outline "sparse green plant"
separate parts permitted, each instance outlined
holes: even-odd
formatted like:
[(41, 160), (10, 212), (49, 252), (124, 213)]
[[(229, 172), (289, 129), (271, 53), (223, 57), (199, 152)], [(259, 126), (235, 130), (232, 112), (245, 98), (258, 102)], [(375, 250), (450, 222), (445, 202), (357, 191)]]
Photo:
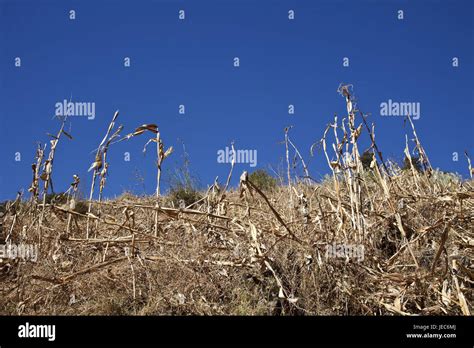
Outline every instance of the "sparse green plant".
[(277, 180), (266, 171), (267, 170), (261, 169), (259, 169), (249, 174), (249, 180), (259, 188), (260, 190), (269, 192), (273, 190), (277, 187)]
[(169, 199), (173, 206), (178, 207), (183, 205), (188, 206), (198, 201), (203, 197), (199, 189), (199, 181), (195, 175), (191, 172), (190, 165), (189, 155), (186, 151), (185, 146), (183, 142), (183, 147), (182, 164), (176, 163), (174, 169), (168, 171)]
[(178, 185), (170, 188), (169, 193), (169, 198), (173, 205), (173, 206), (178, 207), (188, 206), (200, 200), (203, 196), (199, 191), (192, 187), (188, 186), (188, 187), (178, 184)]
[(46, 196), (45, 200), (46, 204), (53, 204), (58, 205), (63, 204), (67, 202), (67, 194), (63, 192), (59, 193), (52, 193), (46, 194)]
[(88, 202), (85, 200), (77, 200), (75, 204), (75, 206), (74, 211), (80, 214), (85, 215), (87, 214), (88, 210)]
[(361, 155), (360, 160), (365, 171), (366, 170), (371, 170), (371, 168), (370, 167), (373, 160), (373, 152), (369, 151), (363, 151), (365, 152)]

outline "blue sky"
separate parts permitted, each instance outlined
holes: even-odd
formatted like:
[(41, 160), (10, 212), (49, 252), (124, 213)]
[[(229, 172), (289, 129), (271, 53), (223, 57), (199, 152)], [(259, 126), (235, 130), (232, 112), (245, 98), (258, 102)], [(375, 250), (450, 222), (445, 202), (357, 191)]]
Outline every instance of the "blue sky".
[[(121, 110), (116, 124), (124, 124), (126, 134), (143, 123), (157, 123), (165, 143), (177, 150), (164, 164), (166, 190), (167, 170), (182, 164), (182, 141), (189, 155), (191, 169), (205, 188), (217, 176), (224, 183), (230, 165), (217, 163), (217, 151), (226, 147), (233, 140), (237, 149), (256, 149), (258, 154), (257, 168), (278, 167), (284, 157), (283, 128), (293, 124), (290, 136), (308, 163), (311, 176), (321, 178), (328, 170), (323, 153), (310, 158), (309, 147), (318, 140), (336, 112), (342, 118), (345, 112), (344, 99), (335, 92), (340, 82), (353, 84), (360, 108), (375, 122), (378, 145), (386, 158), (402, 159), (406, 133), (410, 134), (401, 117), (380, 116), (380, 104), (389, 100), (420, 103), (421, 116), (415, 123), (418, 134), (434, 167), (468, 176), (464, 150), (468, 150), (473, 158), (474, 62), (474, 2), (470, 1), (187, 1), (22, 1), (0, 0), (0, 138), (1, 143), (0, 200), (13, 198), (20, 188), (28, 189), (31, 179), (36, 143), (49, 141), (46, 133), (56, 133), (60, 125), (54, 117), (56, 103), (72, 97), (72, 101), (95, 103), (95, 119), (72, 117), (65, 128), (75, 139), (61, 139), (55, 158), (53, 177), (55, 191), (64, 191), (72, 181), (72, 174), (80, 175), (82, 192), (88, 192), (92, 174), (86, 172), (94, 158), (93, 151), (102, 139), (115, 110)], [(128, 190), (138, 194), (154, 192), (156, 171), (152, 151), (143, 156), (142, 148), (149, 136), (143, 136), (112, 146), (109, 152), (110, 168), (105, 194), (112, 197)], [(243, 170), (255, 170), (247, 164), (237, 164), (235, 170), (234, 185)], [(295, 115), (288, 115), (288, 104), (295, 105)], [(124, 67), (124, 57), (131, 57), (131, 67)], [(459, 57), (459, 67), (452, 67), (452, 57)], [(295, 20), (288, 20), (289, 9), (295, 10)], [(185, 21), (177, 18), (180, 9), (185, 10)], [(397, 10), (404, 10), (404, 20), (397, 19)], [(233, 57), (240, 57), (240, 67), (234, 67)], [(185, 105), (185, 115), (178, 113), (179, 104)], [(21, 67), (15, 67), (15, 57), (21, 57)], [(343, 67), (343, 57), (349, 57), (349, 67)], [(144, 187), (136, 178), (136, 172), (144, 178)], [(75, 10), (76, 19), (69, 19), (69, 10)], [(459, 153), (459, 161), (453, 161), (453, 152)], [(130, 161), (125, 161), (124, 152), (130, 152)], [(21, 161), (14, 160), (17, 152), (21, 153)]]

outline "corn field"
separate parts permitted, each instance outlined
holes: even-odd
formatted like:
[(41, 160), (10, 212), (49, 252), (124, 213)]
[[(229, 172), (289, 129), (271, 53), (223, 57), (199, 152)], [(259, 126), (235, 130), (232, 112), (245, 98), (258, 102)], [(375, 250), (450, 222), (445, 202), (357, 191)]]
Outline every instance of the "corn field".
[[(54, 167), (61, 165), (61, 158), (55, 158), (55, 150), (64, 141), (74, 141), (73, 136), (64, 131), (65, 117), (48, 144), (38, 145), (29, 192), (8, 203), (1, 218), (3, 243), (38, 245), (38, 262), (9, 259), (0, 260), (0, 314), (16, 315), (316, 315), (469, 315), (473, 313), (474, 255), (474, 206), (473, 169), (467, 152), (466, 157), (471, 179), (465, 179), (433, 169), (410, 117), (405, 152), (410, 167), (403, 170), (394, 162), (384, 159), (376, 141), (375, 125), (359, 110), (349, 85), (341, 85), (338, 89), (348, 113), (342, 118), (335, 117), (309, 151), (311, 156), (324, 156), (331, 174), (320, 183), (313, 180), (305, 161), (305, 154), (291, 137), (291, 126), (284, 130), (286, 173), (280, 180), (284, 183), (271, 190), (264, 190), (251, 180), (248, 172), (236, 173), (232, 162), (225, 184), (212, 183), (198, 201), (186, 206), (175, 207), (160, 189), (162, 171), (174, 149), (164, 145), (166, 137), (155, 123), (142, 125), (129, 134), (122, 135), (123, 125), (115, 126), (120, 117), (117, 111), (96, 150), (90, 169), (92, 179), (88, 199), (82, 201), (77, 194), (81, 179), (75, 174), (62, 202), (46, 200)], [(143, 135), (152, 135), (144, 144), (144, 151), (152, 144), (156, 168), (156, 193), (142, 198), (126, 193), (115, 199), (107, 199), (108, 153), (117, 142), (140, 141)], [(362, 164), (360, 142), (364, 136), (370, 143), (370, 164)], [(292, 173), (292, 157), (303, 167), (304, 177), (296, 178)], [(356, 258), (343, 251), (349, 246), (356, 246), (360, 252)], [(411, 156), (415, 153), (421, 161), (421, 171), (412, 164)], [(240, 175), (239, 187), (230, 187), (231, 177)], [(339, 248), (342, 253), (327, 252)]]

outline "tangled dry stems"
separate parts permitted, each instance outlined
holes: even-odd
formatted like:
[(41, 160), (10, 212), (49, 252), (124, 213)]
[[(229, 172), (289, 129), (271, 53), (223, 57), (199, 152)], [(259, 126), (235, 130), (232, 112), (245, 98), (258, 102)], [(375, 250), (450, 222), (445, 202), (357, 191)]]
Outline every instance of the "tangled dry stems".
[[(357, 127), (352, 97), (343, 90), (348, 106), (348, 122), (330, 124), (321, 142), (333, 173), (331, 178), (320, 183), (292, 179), (288, 165), (288, 185), (277, 187), (270, 192), (260, 190), (243, 172), (238, 189), (220, 189), (217, 182), (191, 207), (171, 207), (166, 196), (138, 197), (128, 194), (112, 200), (90, 200), (91, 208), (79, 210), (72, 204), (39, 204), (35, 198), (27, 202), (19, 200), (9, 206), (3, 220), (4, 239), (13, 243), (40, 244), (39, 262), (3, 259), (0, 265), (0, 314), (70, 314), (150, 315), (157, 314), (187, 315), (191, 314), (274, 315), (471, 315), (473, 299), (474, 193), (472, 180), (465, 180), (433, 170), (415, 134), (417, 151), (426, 166), (425, 171), (401, 170), (392, 163), (376, 161), (377, 149), (372, 135), (373, 164), (371, 169), (362, 169), (356, 144), (362, 128)], [(364, 260), (326, 256), (326, 246), (335, 244), (364, 245)], [(330, 128), (334, 130), (333, 156), (327, 153), (326, 143)], [(285, 140), (297, 151), (285, 129)], [(38, 182), (34, 181), (34, 196), (38, 196)], [(344, 147), (352, 156), (342, 156)]]

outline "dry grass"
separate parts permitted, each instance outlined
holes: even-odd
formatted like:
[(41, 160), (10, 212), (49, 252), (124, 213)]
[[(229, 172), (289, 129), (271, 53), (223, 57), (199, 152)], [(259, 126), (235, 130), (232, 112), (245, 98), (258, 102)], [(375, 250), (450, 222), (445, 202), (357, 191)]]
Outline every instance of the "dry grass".
[[(32, 199), (27, 202), (19, 198), (7, 207), (3, 220), (3, 239), (17, 244), (41, 242), (38, 263), (4, 259), (0, 264), (0, 314), (59, 314), (82, 315), (90, 314), (147, 315), (153, 314), (318, 315), (435, 315), (471, 315), (473, 299), (474, 194), (473, 183), (433, 170), (412, 123), (415, 149), (425, 169), (420, 173), (413, 169), (403, 171), (394, 163), (383, 161), (375, 140), (375, 131), (356, 107), (347, 86), (341, 86), (340, 91), (346, 101), (348, 113), (344, 120), (329, 125), (320, 143), (332, 172), (331, 178), (320, 183), (312, 183), (302, 156), (285, 131), (286, 158), (292, 148), (303, 166), (305, 175), (303, 181), (292, 178), (288, 162), (287, 184), (263, 193), (243, 172), (238, 189), (227, 189), (231, 172), (224, 190), (213, 184), (199, 201), (187, 208), (170, 208), (168, 196), (159, 194), (159, 171), (156, 196), (140, 198), (127, 194), (113, 200), (90, 200), (90, 209), (79, 210), (71, 201), (76, 195), (78, 177), (72, 182), (67, 205), (38, 204), (39, 170), (45, 148), (39, 147), (40, 158), (34, 171)], [(326, 246), (336, 244), (364, 245), (364, 259), (326, 257)], [(374, 155), (370, 171), (361, 165), (357, 142), (366, 129)], [(158, 163), (166, 156), (157, 135)], [(411, 155), (407, 139), (406, 156)], [(86, 233), (88, 224), (93, 234)]]

